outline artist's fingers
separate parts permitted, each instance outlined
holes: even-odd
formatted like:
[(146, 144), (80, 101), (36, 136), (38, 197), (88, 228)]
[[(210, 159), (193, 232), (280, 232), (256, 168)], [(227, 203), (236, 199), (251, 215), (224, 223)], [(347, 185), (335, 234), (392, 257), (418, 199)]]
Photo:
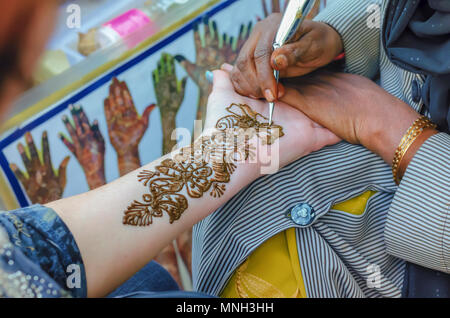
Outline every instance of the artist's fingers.
[(142, 121), (145, 127), (148, 127), (149, 119), (149, 117), (153, 110), (154, 110), (156, 106), (157, 105), (153, 104), (149, 106), (148, 106), (144, 111), (142, 115)]
[(59, 136), (61, 140), (66, 146), (69, 150), (70, 151), (75, 155), (76, 155), (76, 149), (73, 143), (68, 140), (61, 132), (59, 135)]
[(53, 172), (53, 170), (51, 158), (47, 131), (44, 131), (42, 135), (42, 144), (43, 160), (44, 166), (48, 168)]
[(256, 71), (256, 75), (258, 80), (259, 86), (263, 94), (267, 101), (272, 102), (276, 100), (278, 96), (277, 84), (274, 75), (274, 71), (271, 65), (272, 48), (273, 38), (262, 36), (258, 42), (254, 52), (254, 63)]
[(67, 167), (70, 160), (70, 158), (68, 155), (61, 163), (58, 170), (58, 179), (61, 189), (64, 189), (66, 185), (67, 181), (66, 176)]
[(23, 173), (18, 167), (16, 164), (10, 164), (10, 167), (17, 179), (21, 182), (24, 187), (27, 187), (28, 181)]
[[(241, 95), (246, 96), (257, 99), (263, 97), (262, 92), (258, 85), (258, 81), (256, 78), (256, 72), (250, 72), (244, 75), (237, 67), (233, 67), (231, 71), (229, 72), (235, 91)], [(222, 70), (226, 70), (227, 68), (222, 67)]]
[(25, 148), (22, 143), (19, 143), (17, 146), (18, 150), (23, 162), (25, 167), (28, 174), (29, 175), (33, 174), (34, 170), (30, 160), (25, 150)]

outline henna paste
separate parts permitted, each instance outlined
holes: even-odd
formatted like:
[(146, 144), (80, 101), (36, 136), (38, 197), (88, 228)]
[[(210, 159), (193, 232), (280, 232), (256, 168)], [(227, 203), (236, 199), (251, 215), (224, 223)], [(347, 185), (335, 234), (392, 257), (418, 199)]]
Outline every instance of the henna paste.
[[(179, 220), (181, 216), (188, 208), (188, 201), (185, 195), (180, 194), (184, 189), (190, 198), (201, 198), (208, 191), (213, 198), (220, 198), (226, 191), (226, 184), (230, 182), (231, 176), (237, 167), (236, 163), (242, 160), (246, 160), (251, 157), (253, 148), (247, 142), (256, 135), (265, 144), (270, 145), (284, 135), (282, 127), (277, 125), (269, 126), (267, 118), (252, 110), (248, 105), (233, 104), (226, 109), (231, 114), (218, 120), (215, 132), (210, 136), (201, 138), (188, 147), (181, 149), (173, 159), (165, 159), (153, 171), (145, 170), (138, 175), (138, 179), (150, 192), (142, 196), (142, 201), (134, 201), (125, 212), (123, 220), (124, 225), (141, 226), (148, 226), (153, 223), (153, 217), (162, 217), (165, 212), (169, 215), (171, 225), (174, 221)], [(242, 133), (246, 132), (245, 138)]]

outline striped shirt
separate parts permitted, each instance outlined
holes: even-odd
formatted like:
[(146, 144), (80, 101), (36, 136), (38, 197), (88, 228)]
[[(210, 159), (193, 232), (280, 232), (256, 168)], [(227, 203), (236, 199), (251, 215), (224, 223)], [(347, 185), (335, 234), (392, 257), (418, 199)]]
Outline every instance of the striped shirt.
[[(218, 296), (233, 273), (257, 247), (276, 234), (294, 227), (296, 231), (299, 260), (308, 297), (401, 297), (406, 261), (450, 274), (450, 213), (450, 138), (448, 134), (441, 133), (428, 139), (412, 160), (399, 187), (394, 184), (390, 167), (379, 157), (363, 147), (343, 142), (314, 153), (293, 163), (274, 175), (262, 177), (244, 189), (220, 209), (195, 226), (193, 237), (193, 277), (195, 290)], [(373, 4), (380, 5), (383, 13), (386, 5), (385, 1), (346, 0), (334, 2), (315, 19), (329, 24), (340, 33), (345, 47), (347, 72), (373, 78), (379, 75), (379, 83), (388, 92), (404, 101), (420, 113), (422, 102), (413, 96), (413, 80), (420, 86), (424, 80), (415, 74), (402, 70), (390, 62), (382, 48), (379, 27), (370, 27)], [(365, 212), (361, 215), (354, 215), (331, 209), (334, 204), (345, 201), (363, 193), (368, 190), (376, 190), (376, 194), (368, 201)], [(313, 207), (316, 214), (312, 223), (307, 226), (299, 226), (286, 213), (298, 203), (306, 203)]]

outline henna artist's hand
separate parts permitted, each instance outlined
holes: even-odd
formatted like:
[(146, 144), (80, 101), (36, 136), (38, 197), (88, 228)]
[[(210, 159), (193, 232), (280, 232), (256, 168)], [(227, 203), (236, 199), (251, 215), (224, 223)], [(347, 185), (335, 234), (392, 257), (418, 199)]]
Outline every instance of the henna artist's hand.
[(347, 74), (334, 74), (326, 72), (319, 72), (300, 79), (293, 80), (286, 86), (293, 87), (288, 89), (282, 101), (294, 106), (303, 112), (309, 117), (330, 130), (343, 139), (354, 144), (361, 144), (382, 157), (387, 163), (391, 164), (396, 150), (403, 136), (412, 124), (420, 115), (405, 103), (387, 92), (382, 88), (370, 80), (362, 76)]
[(21, 142), (18, 145), (18, 150), (21, 156), (26, 169), (26, 174), (21, 171), (16, 164), (11, 164), (10, 167), (19, 181), (20, 181), (32, 203), (43, 204), (55, 201), (61, 199), (66, 185), (66, 169), (70, 159), (70, 156), (64, 158), (60, 165), (57, 174), (53, 167), (50, 154), (47, 132), (42, 133), (42, 161), (39, 155), (31, 135), (28, 131), (24, 136), (27, 144), (27, 151)]
[[(289, 105), (283, 102), (277, 102), (274, 115), (274, 125), (278, 125), (283, 127), (284, 135), (280, 140), (279, 146), (280, 156), (279, 164), (282, 167), (300, 158), (329, 145), (339, 142), (340, 140), (335, 134), (317, 124), (300, 111)], [(257, 100), (245, 97), (235, 92), (228, 72), (223, 71), (214, 71), (214, 88), (208, 103), (208, 110), (206, 124), (206, 128), (214, 128), (218, 118), (228, 112), (224, 109), (233, 103), (248, 104), (254, 112), (258, 113), (266, 117), (264, 120), (268, 124), (268, 105), (266, 101)], [(232, 65), (225, 65), (225, 68), (231, 71)]]
[(176, 116), (183, 102), (185, 94), (185, 90), (187, 79), (186, 77), (179, 81), (176, 74), (174, 59), (173, 57), (167, 54), (163, 54), (158, 64), (158, 67), (152, 72), (153, 78), (154, 90), (156, 95), (158, 108), (159, 107), (163, 129), (163, 153), (164, 155), (171, 152), (176, 145), (177, 141), (172, 139), (172, 134), (176, 128)]
[(105, 115), (108, 125), (108, 129), (110, 140), (118, 155), (119, 169), (120, 175), (122, 176), (140, 167), (141, 166), (138, 147), (140, 142), (148, 127), (149, 121), (149, 117), (156, 105), (151, 105), (146, 108), (141, 117), (137, 112), (131, 95), (126, 82), (120, 82), (117, 78), (113, 78), (108, 98), (105, 99), (104, 104)]
[(304, 21), (297, 35), (298, 40), (275, 51), (271, 48), (282, 17), (281, 13), (275, 13), (256, 24), (250, 37), (240, 52), (232, 72), (232, 81), (235, 88), (241, 95), (267, 99), (269, 101), (273, 101), (284, 94), (284, 88), (282, 84), (276, 85), (273, 69), (280, 70), (280, 77), (297, 77), (311, 72), (332, 62), (337, 56), (343, 52), (343, 45), (340, 35), (331, 27), (324, 23), (307, 20)]
[(91, 190), (106, 184), (104, 163), (105, 153), (105, 144), (104, 139), (99, 129), (98, 122), (96, 119), (91, 125), (82, 107), (78, 106), (70, 106), (70, 110), (72, 115), (73, 123), (71, 123), (68, 117), (65, 114), (62, 119), (69, 134), (70, 139), (60, 133), (61, 140), (74, 155), (77, 159), (84, 171), (88, 185)]
[(245, 43), (252, 28), (252, 23), (245, 25), (241, 25), (238, 38), (230, 37), (226, 34), (221, 35), (216, 22), (211, 22), (206, 17), (203, 22), (205, 32), (203, 39), (199, 29), (199, 24), (194, 25), (194, 39), (196, 50), (196, 62), (194, 63), (188, 60), (182, 55), (175, 56), (175, 59), (182, 65), (189, 75), (192, 80), (196, 83), (200, 90), (199, 105), (197, 116), (197, 120), (204, 120), (208, 97), (211, 91), (211, 85), (206, 78), (205, 73), (207, 71), (217, 69), (224, 63), (234, 63), (237, 57), (239, 52)]

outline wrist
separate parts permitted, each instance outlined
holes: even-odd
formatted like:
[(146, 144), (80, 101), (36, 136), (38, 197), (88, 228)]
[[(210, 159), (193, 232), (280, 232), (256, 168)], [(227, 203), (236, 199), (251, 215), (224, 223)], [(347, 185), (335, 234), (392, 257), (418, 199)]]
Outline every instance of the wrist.
[(361, 144), (381, 157), (384, 161), (390, 165), (392, 165), (396, 151), (403, 137), (411, 126), (420, 116), (420, 115), (402, 101), (396, 101), (402, 105), (392, 105), (394, 109), (398, 109), (399, 111), (388, 117), (383, 116), (377, 120), (376, 118), (371, 118), (368, 127), (369, 134), (365, 134), (361, 138)]
[(341, 36), (337, 30), (333, 27), (325, 22), (320, 22), (323, 23), (326, 27), (330, 45), (329, 47), (332, 49), (334, 58), (336, 58), (344, 53), (344, 44)]
[(433, 128), (425, 128), (421, 134), (416, 138), (404, 155), (399, 165), (397, 174), (398, 180), (402, 179), (407, 169), (407, 168), (418, 151), (427, 140), (431, 137), (439, 133), (439, 131)]

